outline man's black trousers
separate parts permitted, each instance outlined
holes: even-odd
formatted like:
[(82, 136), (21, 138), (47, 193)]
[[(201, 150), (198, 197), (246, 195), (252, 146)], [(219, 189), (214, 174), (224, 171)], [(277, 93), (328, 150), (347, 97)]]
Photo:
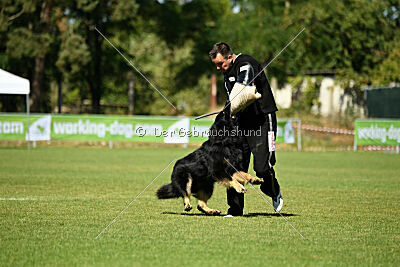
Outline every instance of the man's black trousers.
[[(240, 124), (238, 129), (242, 129), (244, 133), (251, 133), (246, 130), (253, 129), (257, 133), (261, 126), (261, 135), (253, 134), (251, 135), (247, 134), (243, 139), (244, 144), (243, 161), (243, 170), (247, 172), (249, 167), (251, 153), (253, 154), (254, 162), (253, 168), (256, 173), (256, 176), (264, 179), (264, 183), (260, 187), (261, 191), (274, 199), (279, 193), (279, 184), (275, 176), (275, 173), (273, 167), (276, 164), (275, 151), (270, 152), (268, 144), (268, 131), (273, 131), (276, 138), (277, 130), (277, 122), (275, 113), (270, 113), (261, 118), (259, 117), (252, 120), (251, 125)], [(229, 207), (228, 214), (235, 216), (243, 215), (244, 201), (244, 194), (238, 193), (232, 188), (227, 190), (227, 198)]]

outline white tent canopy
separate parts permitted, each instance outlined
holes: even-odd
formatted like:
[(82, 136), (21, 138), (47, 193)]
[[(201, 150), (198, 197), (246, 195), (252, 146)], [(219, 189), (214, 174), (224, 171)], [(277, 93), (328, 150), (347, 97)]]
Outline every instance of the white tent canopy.
[(30, 92), (30, 84), (29, 80), (15, 75), (1, 69), (0, 70), (0, 94), (21, 94), (28, 95)]
[(29, 102), (30, 84), (29, 80), (15, 75), (1, 69), (0, 70), (0, 94), (21, 94), (26, 95), (27, 115), (27, 126), (28, 132), (27, 130), (28, 150), (29, 148), (29, 139), (30, 141), (29, 134)]

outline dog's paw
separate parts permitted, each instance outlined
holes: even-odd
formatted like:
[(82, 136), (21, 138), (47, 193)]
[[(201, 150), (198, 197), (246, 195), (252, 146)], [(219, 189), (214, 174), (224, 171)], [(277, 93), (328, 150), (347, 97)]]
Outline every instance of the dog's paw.
[(217, 216), (221, 214), (221, 211), (217, 210), (211, 210), (205, 213), (208, 215), (213, 216)]
[(185, 205), (184, 211), (189, 212), (191, 209), (192, 211), (192, 205), (188, 204), (189, 205)]
[(206, 213), (205, 210), (198, 205), (197, 208), (198, 210), (204, 213)]
[(264, 180), (261, 178), (254, 177), (253, 179), (249, 181), (250, 183), (256, 185), (264, 183)]
[(198, 210), (207, 215), (214, 216), (216, 216), (221, 214), (221, 211), (207, 208), (206, 210), (205, 210), (198, 205), (197, 208)]
[(217, 210), (213, 210), (213, 211), (211, 215), (217, 216), (221, 214), (221, 211)]
[(238, 186), (236, 186), (235, 189), (238, 193), (245, 193), (247, 191), (245, 187), (242, 185)]

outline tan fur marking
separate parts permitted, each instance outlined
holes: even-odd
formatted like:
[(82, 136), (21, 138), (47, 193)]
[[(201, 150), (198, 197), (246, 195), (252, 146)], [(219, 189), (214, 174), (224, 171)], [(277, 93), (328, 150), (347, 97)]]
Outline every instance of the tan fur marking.
[(263, 182), (264, 180), (257, 177), (254, 177), (247, 173), (242, 171), (240, 171), (233, 174), (232, 178), (237, 180), (240, 183), (244, 185), (245, 185), (250, 182), (252, 184), (259, 184)]
[(198, 191), (200, 192), (197, 192), (198, 204), (198, 209), (203, 212), (209, 215), (219, 215), (221, 212), (219, 210), (211, 209), (208, 207), (207, 208), (207, 204), (206, 204), (210, 196), (202, 191)]
[(235, 179), (234, 178), (231, 182), (231, 187), (232, 187), (239, 193), (245, 193), (246, 191), (245, 187)]
[(241, 184), (235, 179), (229, 180), (231, 179), (225, 178), (220, 180), (219, 179), (218, 183), (228, 188), (233, 188), (239, 193), (244, 193), (246, 190), (242, 184)]
[(186, 193), (187, 191), (189, 198), (191, 194), (192, 179), (189, 175), (189, 177), (188, 182), (186, 186)]
[(186, 186), (186, 191), (187, 195), (184, 195), (184, 203), (185, 211), (189, 211), (193, 208), (192, 207), (190, 203), (191, 188), (192, 184), (192, 179), (190, 176)]
[(245, 185), (249, 182), (244, 172), (237, 172), (232, 175), (232, 179), (236, 180), (243, 185)]
[(222, 179), (216, 180), (218, 184), (219, 184), (225, 187), (229, 188), (231, 187), (230, 184), (231, 181), (227, 178)]

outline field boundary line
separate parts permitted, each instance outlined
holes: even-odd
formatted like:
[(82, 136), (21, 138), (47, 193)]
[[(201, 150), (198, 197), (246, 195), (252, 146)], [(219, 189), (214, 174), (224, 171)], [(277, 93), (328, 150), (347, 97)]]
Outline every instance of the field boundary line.
[(39, 200), (39, 198), (25, 197), (26, 198), (22, 197), (18, 198), (10, 197), (12, 198), (0, 198), (0, 201), (34, 201)]

